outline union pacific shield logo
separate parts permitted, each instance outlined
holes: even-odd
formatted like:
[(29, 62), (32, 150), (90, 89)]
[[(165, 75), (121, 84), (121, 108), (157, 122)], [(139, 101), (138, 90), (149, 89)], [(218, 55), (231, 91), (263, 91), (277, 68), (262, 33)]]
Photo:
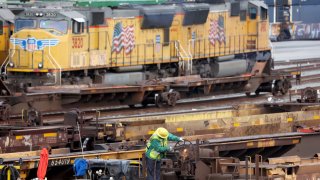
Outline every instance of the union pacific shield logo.
[(32, 51), (43, 50), (46, 46), (50, 47), (51, 46), (55, 46), (60, 43), (58, 39), (37, 39), (32, 37), (30, 38), (25, 39), (15, 38), (10, 38), (10, 41), (12, 44), (20, 46), (21, 48), (28, 51)]
[(36, 50), (36, 40), (34, 38), (30, 39), (32, 38), (28, 39), (27, 40), (27, 49), (28, 51), (32, 51)]

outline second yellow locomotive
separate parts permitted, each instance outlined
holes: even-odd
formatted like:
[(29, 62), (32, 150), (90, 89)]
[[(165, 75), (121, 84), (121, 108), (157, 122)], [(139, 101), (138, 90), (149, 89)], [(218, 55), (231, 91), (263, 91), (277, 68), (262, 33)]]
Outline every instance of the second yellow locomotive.
[(219, 77), (240, 75), (250, 72), (257, 60), (271, 61), (268, 33), (269, 26), (266, 6), (261, 1), (249, 0), (216, 4), (190, 3), (155, 5), (141, 5), (112, 9), (108, 8), (96, 9), (75, 9), (70, 10), (62, 8), (42, 9), (33, 8), (27, 9), (16, 16), (14, 33), (10, 40), (10, 48), (8, 60), (5, 64), (8, 81), (15, 84), (22, 84), (27, 86), (102, 83), (113, 85), (126, 84), (136, 84), (148, 79), (172, 77), (195, 74), (201, 75), (201, 77)]

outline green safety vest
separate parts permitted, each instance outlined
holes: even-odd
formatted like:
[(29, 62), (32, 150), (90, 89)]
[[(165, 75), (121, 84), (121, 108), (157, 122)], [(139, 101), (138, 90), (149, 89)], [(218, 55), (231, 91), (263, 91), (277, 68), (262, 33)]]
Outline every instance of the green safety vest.
[(152, 135), (150, 138), (148, 144), (147, 142), (146, 154), (150, 153), (149, 154), (149, 157), (152, 159), (157, 160), (161, 160), (163, 158), (165, 154), (163, 153), (157, 152), (154, 148), (150, 149), (148, 148), (151, 146), (151, 142), (154, 140), (159, 140), (162, 147), (167, 147), (168, 143), (168, 142), (167, 138), (163, 139), (159, 137), (156, 135)]

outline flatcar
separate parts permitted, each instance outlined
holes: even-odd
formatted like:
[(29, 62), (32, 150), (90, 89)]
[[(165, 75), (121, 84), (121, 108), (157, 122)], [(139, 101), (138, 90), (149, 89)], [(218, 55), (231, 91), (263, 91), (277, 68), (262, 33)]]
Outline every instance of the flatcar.
[[(154, 5), (133, 5), (114, 8), (105, 7), (101, 8), (28, 8), (16, 16), (14, 33), (10, 39), (10, 48), (8, 58), (4, 65), (8, 83), (23, 86), (34, 86), (101, 83), (111, 85), (138, 84), (150, 79), (194, 75), (199, 75), (203, 78), (225, 77), (242, 75), (250, 72), (257, 61), (272, 61), (270, 50), (268, 35), (269, 24), (268, 20), (267, 7), (263, 2), (254, 0), (228, 2), (220, 1), (213, 1), (205, 3), (170, 3)], [(266, 69), (271, 70), (271, 66)]]

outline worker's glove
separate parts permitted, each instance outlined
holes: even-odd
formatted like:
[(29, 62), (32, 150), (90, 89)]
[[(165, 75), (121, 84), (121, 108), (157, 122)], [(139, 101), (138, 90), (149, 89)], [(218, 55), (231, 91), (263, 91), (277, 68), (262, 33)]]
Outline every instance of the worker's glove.
[(184, 140), (181, 136), (179, 139), (180, 142), (184, 141)]

